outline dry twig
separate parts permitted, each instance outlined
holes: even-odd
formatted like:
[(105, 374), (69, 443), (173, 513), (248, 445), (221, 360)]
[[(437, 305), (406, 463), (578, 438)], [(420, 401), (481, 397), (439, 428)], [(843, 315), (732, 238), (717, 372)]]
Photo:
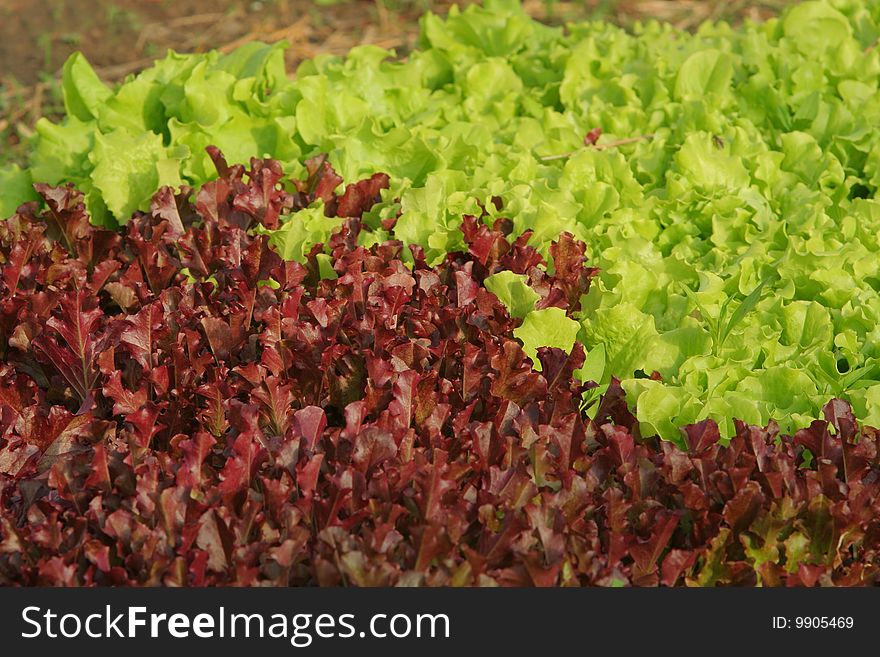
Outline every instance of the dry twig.
[[(646, 134), (633, 137), (625, 138), (611, 141), (600, 144), (594, 144), (586, 147), (598, 150), (604, 150), (651, 139), (653, 138), (654, 134)], [(566, 153), (538, 157), (542, 161), (551, 161), (569, 158), (582, 150), (579, 150)]]

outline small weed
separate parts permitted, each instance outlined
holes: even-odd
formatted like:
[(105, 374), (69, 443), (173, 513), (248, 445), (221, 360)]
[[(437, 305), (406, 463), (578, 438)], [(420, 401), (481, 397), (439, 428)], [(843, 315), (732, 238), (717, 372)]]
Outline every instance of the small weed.
[(43, 61), (42, 66), (43, 70), (47, 71), (52, 69), (53, 41), (53, 37), (49, 32), (44, 32), (38, 36), (37, 41), (38, 46), (42, 52)]

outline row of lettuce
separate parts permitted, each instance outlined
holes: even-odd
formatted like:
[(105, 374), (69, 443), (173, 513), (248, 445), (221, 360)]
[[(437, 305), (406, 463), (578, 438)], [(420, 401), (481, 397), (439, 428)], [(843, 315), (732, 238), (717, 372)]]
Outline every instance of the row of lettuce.
[[(559, 341), (574, 330), (603, 386), (618, 376), (645, 432), (676, 440), (682, 425), (713, 417), (725, 438), (734, 435), (734, 417), (762, 426), (774, 418), (787, 432), (809, 423), (832, 396), (846, 399), (865, 423), (880, 424), (880, 328), (880, 206), (873, 197), (880, 179), (879, 2), (824, 0), (796, 4), (778, 19), (735, 27), (707, 24), (691, 35), (656, 22), (638, 26), (632, 34), (598, 21), (555, 28), (532, 21), (515, 2), (495, 0), (447, 16), (425, 15), (419, 48), (402, 60), (376, 47), (358, 47), (344, 57), (320, 57), (302, 64), (292, 78), (285, 69), (282, 46), (251, 44), (229, 54), (171, 55), (113, 89), (100, 81), (81, 55), (72, 57), (63, 70), (66, 117), (59, 123), (40, 121), (28, 170), (11, 168), (0, 173), (0, 210), (7, 214), (33, 195), (32, 182), (75, 183), (83, 192), (93, 223), (110, 228), (122, 224), (163, 185), (201, 185), (216, 174), (204, 147), (216, 144), (233, 163), (271, 154), (293, 175), (305, 175), (304, 160), (323, 152), (347, 183), (383, 170), (392, 182), (369, 213), (359, 239), (366, 245), (390, 237), (421, 246), (432, 265), (463, 247), (462, 216), (484, 214), (487, 225), (504, 216), (546, 258), (551, 242), (565, 231), (585, 242), (600, 274)], [(325, 243), (341, 222), (327, 218), (320, 202), (270, 230), (272, 243), (284, 257), (302, 262), (315, 243)], [(492, 288), (517, 296), (515, 313), (531, 311), (529, 294), (509, 274)]]
[[(581, 242), (565, 232), (550, 242), (546, 258), (506, 218), (488, 222), (488, 211), (462, 219), (460, 248), (434, 264), (424, 248), (390, 240), (363, 246), (366, 218), (391, 182), (383, 173), (343, 186), (325, 159), (311, 160), (290, 193), (280, 188), (280, 163), (254, 159), (249, 169), (228, 163), (217, 149), (208, 150), (220, 176), (196, 193), (163, 189), (119, 231), (90, 224), (83, 195), (71, 187), (37, 186), (44, 205), (27, 204), (0, 228), (0, 584), (80, 586), (304, 586), (861, 585), (877, 582), (880, 541), (880, 460), (875, 429), (860, 427), (845, 401), (826, 404), (822, 418), (789, 435), (773, 421), (763, 428), (737, 421), (728, 443), (711, 419), (683, 427), (675, 443), (642, 433), (617, 379), (602, 387), (581, 375), (602, 365), (561, 329), (555, 346), (545, 336), (591, 312), (581, 304), (598, 279)], [(274, 229), (319, 203), (340, 228), (300, 261), (283, 259), (271, 244)]]

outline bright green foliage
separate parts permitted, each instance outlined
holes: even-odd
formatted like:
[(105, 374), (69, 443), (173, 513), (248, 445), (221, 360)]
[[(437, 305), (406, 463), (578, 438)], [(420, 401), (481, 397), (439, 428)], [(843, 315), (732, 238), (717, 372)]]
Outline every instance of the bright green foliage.
[[(30, 174), (38, 181), (71, 180), (84, 188), (97, 220), (107, 224), (148, 203), (149, 187), (177, 179), (198, 185), (213, 174), (202, 147), (216, 143), (234, 162), (265, 153), (279, 157), (295, 175), (303, 158), (324, 151), (347, 182), (384, 170), (393, 185), (364, 220), (377, 231), (383, 218), (402, 210), (394, 235), (422, 245), (432, 263), (459, 246), (462, 213), (511, 217), (515, 233), (533, 230), (531, 242), (545, 254), (551, 241), (567, 230), (588, 244), (592, 264), (602, 269), (583, 305), (578, 337), (590, 353), (602, 354), (602, 382), (621, 377), (642, 422), (674, 440), (682, 423), (712, 416), (729, 436), (734, 416), (762, 425), (773, 416), (787, 430), (819, 415), (821, 405), (835, 394), (851, 401), (862, 419), (880, 422), (880, 203), (874, 198), (880, 182), (880, 49), (868, 47), (880, 37), (880, 1), (832, 0), (799, 3), (780, 18), (736, 28), (707, 24), (691, 35), (654, 22), (637, 27), (633, 35), (605, 23), (572, 24), (566, 32), (534, 22), (513, 2), (487, 0), (484, 7), (453, 8), (446, 20), (430, 14), (423, 18), (420, 48), (402, 62), (376, 47), (355, 48), (346, 58), (320, 57), (301, 65), (294, 80), (285, 78), (280, 50), (255, 44), (229, 56), (174, 54), (112, 91), (103, 86), (80, 57), (65, 66), (64, 90), (70, 116), (60, 125), (40, 122)], [(500, 276), (489, 284), (515, 315), (525, 316), (521, 337), (532, 350), (541, 342), (533, 333), (546, 330), (529, 305), (531, 297), (512, 276)], [(287, 257), (296, 257), (332, 228), (316, 212), (272, 237)], [(5, 213), (26, 195), (21, 171), (0, 177), (0, 207)], [(600, 145), (638, 137), (631, 143), (603, 149), (583, 147), (584, 134), (600, 126)], [(656, 369), (663, 381), (647, 378)]]
[[(287, 222), (280, 229), (264, 231), (269, 234), (270, 243), (281, 256), (288, 260), (297, 260), (302, 261), (315, 243), (326, 243), (335, 230), (342, 224), (342, 220), (337, 217), (325, 217), (323, 204), (316, 205), (297, 212), (295, 219)], [(330, 277), (327, 267), (328, 261), (323, 261), (321, 273), (324, 278)]]
[(508, 309), (510, 316), (520, 318), (524, 317), (532, 311), (540, 297), (527, 283), (527, 276), (509, 271), (503, 271), (487, 277), (484, 281), (485, 287), (496, 296)]
[[(72, 182), (85, 193), (93, 222), (110, 226), (126, 220), (136, 209), (147, 210), (150, 198), (160, 185), (202, 184), (216, 173), (204, 149), (211, 144), (219, 146), (232, 161), (245, 162), (251, 157), (271, 154), (283, 161), (291, 172), (299, 172), (300, 146), (296, 141), (293, 114), (299, 95), (284, 71), (283, 47), (253, 43), (225, 56), (215, 53), (195, 56), (172, 54), (113, 90), (101, 82), (83, 56), (75, 53), (64, 66), (62, 84), (67, 117), (59, 125), (42, 118), (37, 124), (29, 172), (33, 181), (54, 184)], [(25, 198), (19, 174), (13, 186), (4, 183), (11, 174), (0, 172), (0, 209), (5, 217)]]
[(32, 189), (32, 182), (30, 174), (13, 165), (7, 168), (0, 169), (0, 217), (7, 217), (13, 214), (18, 206), (24, 202), (38, 199), (37, 193)]
[(553, 347), (570, 352), (574, 345), (580, 328), (577, 322), (567, 317), (563, 309), (554, 307), (531, 311), (525, 316), (521, 325), (513, 331), (515, 337), (523, 343), (523, 349), (525, 353), (533, 362), (534, 369), (541, 370), (540, 362), (537, 357), (537, 348), (542, 347)]

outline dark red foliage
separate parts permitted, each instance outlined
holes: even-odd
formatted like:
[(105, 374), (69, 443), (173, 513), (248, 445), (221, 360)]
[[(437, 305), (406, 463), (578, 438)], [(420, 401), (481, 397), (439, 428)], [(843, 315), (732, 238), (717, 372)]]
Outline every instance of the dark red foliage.
[[(408, 267), (399, 242), (357, 247), (361, 216), (389, 183), (381, 174), (336, 192), (341, 181), (323, 158), (308, 163), (309, 178), (287, 193), (277, 163), (254, 160), (247, 171), (211, 151), (221, 177), (196, 194), (160, 191), (150, 212), (134, 216), (121, 236), (91, 227), (75, 190), (41, 188), (49, 210), (29, 206), (0, 227), (0, 585), (500, 585), (863, 584), (877, 580), (879, 464), (874, 430), (859, 429), (848, 407), (837, 399), (826, 406), (826, 419), (790, 437), (741, 424), (729, 448), (718, 445), (718, 428), (709, 421), (685, 428), (689, 452), (639, 436), (618, 384), (611, 385), (592, 421), (579, 410), (585, 388), (573, 375), (583, 362), (584, 350), (540, 349), (541, 372), (535, 371), (512, 334), (517, 322), (482, 284), (487, 275), (506, 268), (526, 274), (545, 306), (574, 310), (594, 271), (584, 265), (584, 245), (564, 234), (551, 250), (550, 264), (521, 238), (511, 243), (507, 220), (488, 228), (479, 218), (466, 217), (462, 228), (467, 249), (430, 268), (417, 247)], [(277, 225), (316, 198), (347, 221), (326, 247), (338, 278), (321, 280), (315, 249), (305, 265), (282, 261), (250, 227)], [(812, 467), (805, 467), (803, 449), (813, 453)]]
[(589, 146), (595, 145), (602, 134), (602, 129), (599, 127), (595, 127), (587, 132), (584, 138), (584, 145)]

